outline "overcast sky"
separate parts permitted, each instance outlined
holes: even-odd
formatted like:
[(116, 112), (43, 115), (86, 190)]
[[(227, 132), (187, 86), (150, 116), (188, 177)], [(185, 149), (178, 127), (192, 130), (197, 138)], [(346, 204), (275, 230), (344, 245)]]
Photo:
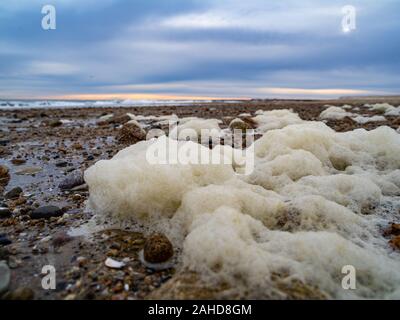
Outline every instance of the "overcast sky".
[[(317, 0), (150, 0), (57, 0), (51, 1), (23, 0), (0, 0), (0, 98), (111, 98), (216, 97), (302, 97), (325, 98), (345, 95), (386, 94), (400, 94), (400, 0), (323, 1)], [(342, 32), (342, 7), (346, 5), (353, 5), (357, 10), (356, 31)], [(52, 4), (56, 7), (57, 30), (42, 30), (42, 6)]]

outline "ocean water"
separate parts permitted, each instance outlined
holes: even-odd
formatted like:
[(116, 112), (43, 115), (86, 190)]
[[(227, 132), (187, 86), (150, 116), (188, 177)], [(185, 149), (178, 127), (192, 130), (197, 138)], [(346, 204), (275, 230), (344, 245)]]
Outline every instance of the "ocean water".
[[(0, 110), (13, 109), (56, 108), (72, 108), (95, 107), (122, 107), (151, 106), (174, 105), (187, 105), (199, 103), (209, 103), (217, 100), (132, 100), (127, 100), (87, 100), (0, 100)], [(238, 102), (231, 100), (224, 100), (225, 103)]]

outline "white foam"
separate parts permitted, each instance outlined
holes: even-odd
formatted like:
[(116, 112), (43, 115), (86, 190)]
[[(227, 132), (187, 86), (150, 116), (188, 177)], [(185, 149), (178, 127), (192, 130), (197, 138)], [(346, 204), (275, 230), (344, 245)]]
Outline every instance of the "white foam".
[(370, 117), (362, 116), (358, 116), (351, 118), (355, 121), (360, 124), (363, 124), (371, 122), (377, 122), (386, 121), (386, 118), (383, 116), (374, 116)]
[(282, 110), (277, 110), (267, 111), (259, 110), (256, 112), (256, 116), (252, 118), (258, 125), (257, 130), (258, 132), (263, 133), (275, 129), (280, 129), (292, 124), (302, 123), (303, 121), (298, 115), (291, 110), (284, 109)]
[(332, 106), (330, 107), (322, 112), (321, 111), (320, 118), (320, 119), (329, 120), (341, 120), (346, 117), (351, 117), (355, 114), (348, 112), (341, 107), (338, 107)]
[[(85, 172), (85, 180), (89, 186), (91, 207), (99, 215), (107, 215), (126, 220), (132, 219), (159, 228), (171, 238), (175, 245), (183, 250), (178, 268), (187, 268), (198, 273), (211, 284), (220, 281), (230, 284), (233, 290), (245, 297), (265, 297), (284, 298), (287, 294), (276, 283), (276, 277), (290, 286), (293, 281), (299, 281), (319, 290), (329, 297), (338, 298), (400, 298), (400, 255), (392, 251), (379, 230), (379, 225), (391, 222), (395, 216), (381, 213), (382, 203), (398, 201), (397, 195), (400, 187), (400, 135), (388, 126), (369, 131), (361, 129), (343, 133), (337, 133), (321, 122), (302, 122), (287, 126), (287, 117), (298, 122), (297, 116), (281, 110), (266, 116), (276, 115), (275, 121), (259, 119), (267, 133), (255, 143), (255, 172), (246, 178), (235, 174), (234, 165), (225, 164), (213, 165), (150, 165), (145, 158), (147, 147), (169, 138), (161, 137), (156, 140), (141, 142), (119, 152), (113, 159), (99, 161)], [(357, 271), (357, 290), (345, 290), (341, 287), (342, 269), (346, 265), (353, 265)], [(204, 153), (220, 152), (226, 146), (211, 150), (202, 146)], [(192, 142), (175, 142), (190, 148), (199, 146)], [(233, 151), (225, 156), (232, 157)]]

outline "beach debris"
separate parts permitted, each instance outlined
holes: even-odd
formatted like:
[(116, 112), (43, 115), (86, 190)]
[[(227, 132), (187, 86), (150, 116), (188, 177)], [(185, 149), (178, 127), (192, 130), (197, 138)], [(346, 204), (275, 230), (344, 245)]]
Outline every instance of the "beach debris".
[(48, 219), (52, 217), (57, 217), (63, 215), (63, 210), (56, 206), (42, 206), (44, 207), (40, 207), (31, 212), (30, 217), (33, 219), (40, 219), (45, 218), (43, 219)]
[(140, 141), (145, 140), (146, 136), (146, 131), (142, 128), (138, 122), (134, 120), (130, 120), (128, 123), (124, 124), (122, 128), (120, 129), (118, 133), (117, 138), (120, 143), (127, 144), (135, 144)]
[(143, 252), (145, 261), (152, 263), (162, 263), (168, 261), (173, 255), (173, 247), (171, 243), (168, 238), (164, 234), (156, 233), (147, 238), (145, 242)]
[(105, 265), (108, 267), (112, 269), (120, 269), (124, 267), (125, 265), (125, 263), (120, 261), (115, 260), (109, 257), (105, 260)]

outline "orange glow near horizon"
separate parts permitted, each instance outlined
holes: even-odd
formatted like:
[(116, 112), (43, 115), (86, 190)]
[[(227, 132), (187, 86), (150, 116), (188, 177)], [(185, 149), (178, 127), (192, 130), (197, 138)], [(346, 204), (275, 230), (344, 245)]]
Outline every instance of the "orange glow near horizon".
[(46, 99), (67, 100), (129, 100), (190, 100), (248, 100), (251, 98), (235, 97), (216, 97), (194, 96), (171, 95), (153, 94), (128, 94), (122, 93), (124, 94), (80, 94), (64, 95), (47, 97)]

